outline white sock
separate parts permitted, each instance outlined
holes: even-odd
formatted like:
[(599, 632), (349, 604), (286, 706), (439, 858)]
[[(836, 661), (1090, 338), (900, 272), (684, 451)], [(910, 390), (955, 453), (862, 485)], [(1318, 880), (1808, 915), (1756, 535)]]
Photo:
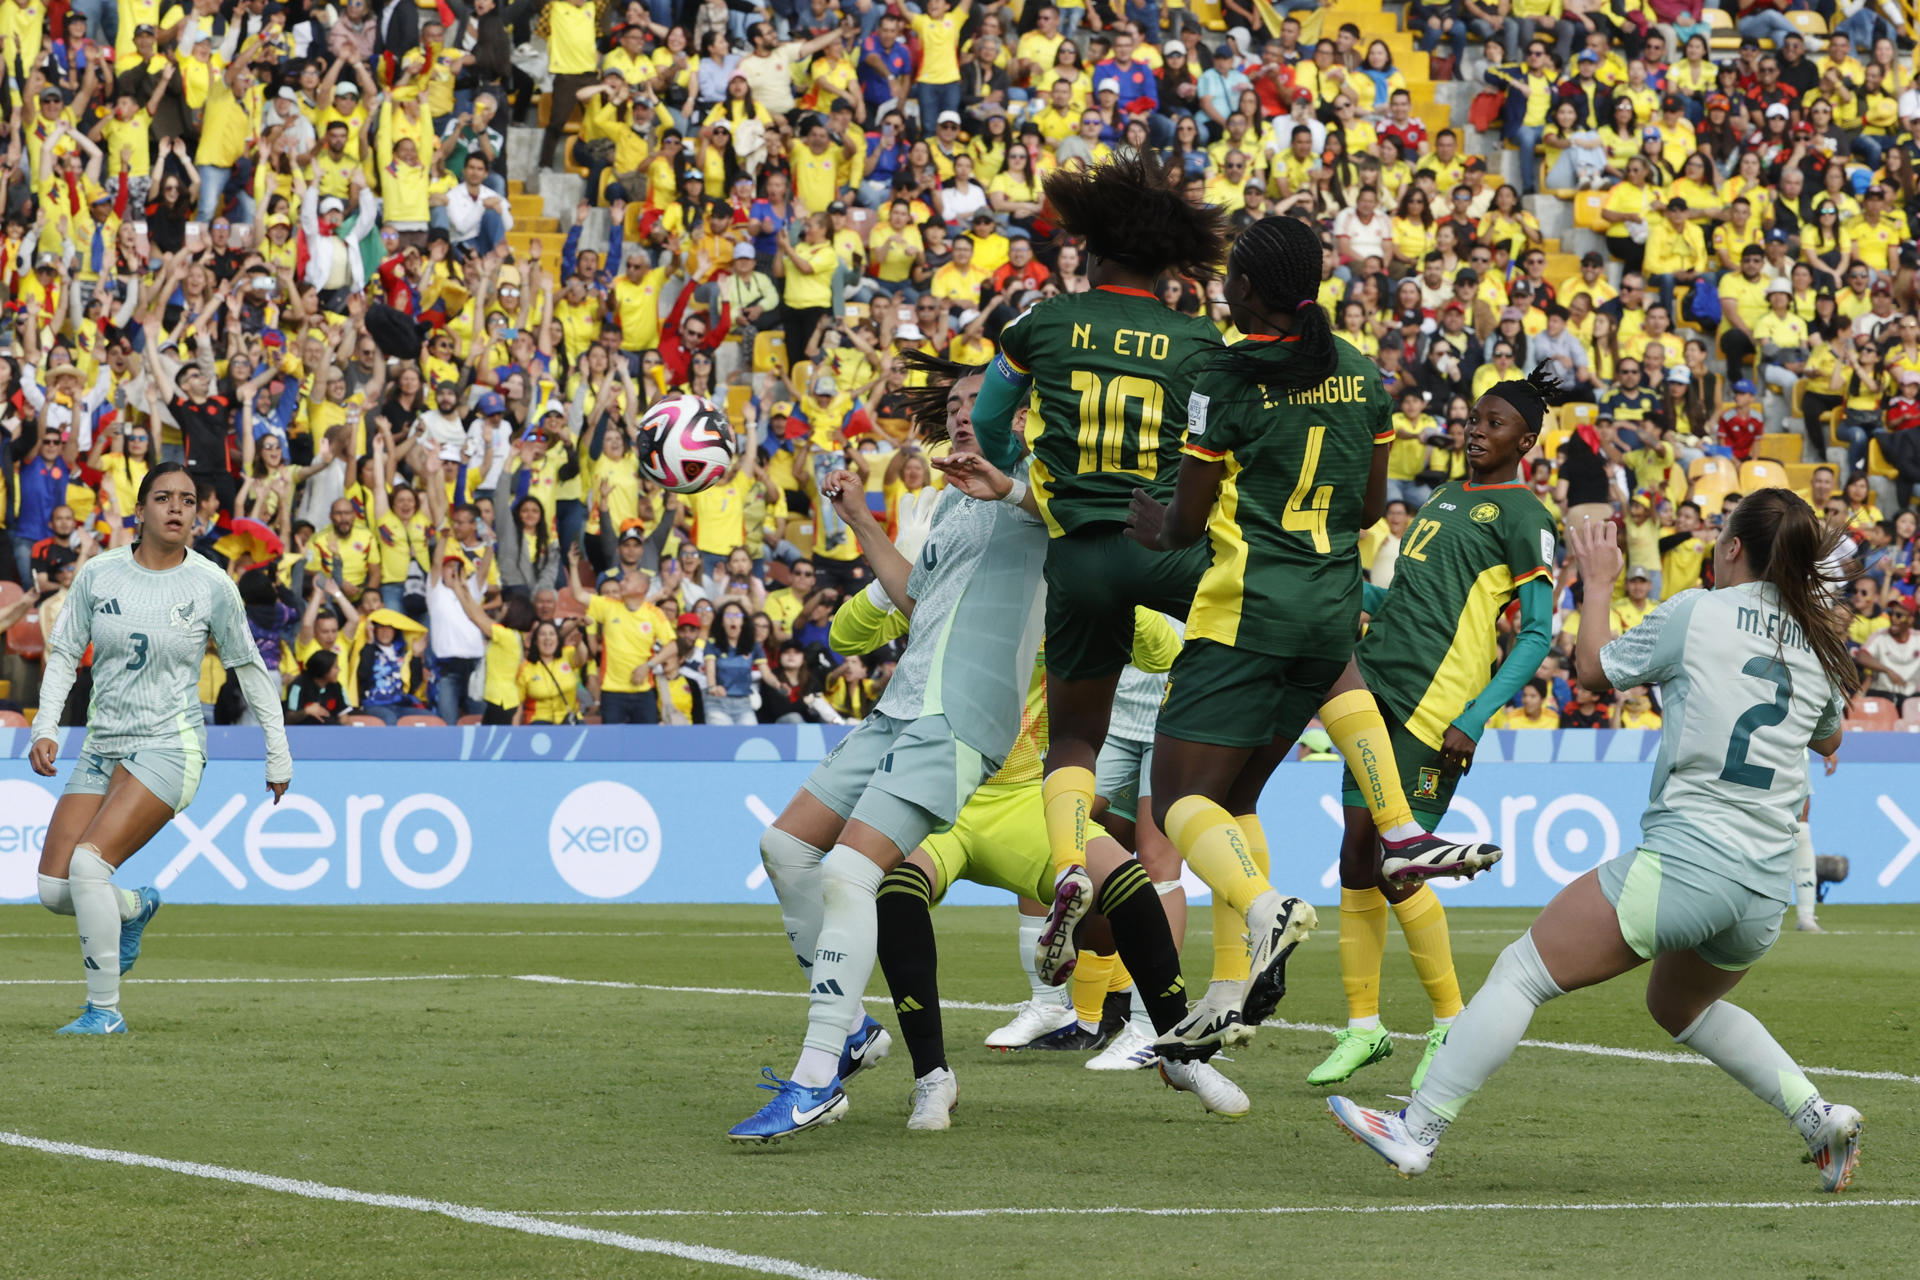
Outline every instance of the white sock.
[(1817, 902), (1816, 857), (1809, 824), (1800, 821), (1797, 825), (1797, 840), (1792, 858), (1791, 867), (1797, 916), (1800, 920), (1809, 921), (1815, 919)]
[(768, 828), (761, 838), (760, 854), (780, 905), (785, 929), (803, 973), (811, 969), (821, 921), (821, 864), (824, 852), (777, 828)]
[(876, 963), (877, 933), (876, 895), (885, 873), (875, 862), (843, 843), (828, 853), (820, 866), (823, 911), (811, 974), (810, 1009), (805, 1048), (792, 1078), (806, 1087), (819, 1088), (833, 1079), (851, 1027), (864, 1014), (861, 999)]
[(1456, 1019), (1457, 1015), (1452, 1015), (1445, 1017), (1441, 1017), (1436, 1015), (1433, 1019), (1433, 1024), (1435, 1028), (1446, 1027), (1451, 1027)]
[(1030, 983), (1031, 1000), (1037, 1004), (1064, 1004), (1068, 1002), (1070, 987), (1064, 984), (1057, 988), (1048, 986), (1041, 980), (1036, 963), (1036, 948), (1047, 918), (1023, 915), (1019, 916), (1017, 938), (1021, 966)]
[(1501, 953), (1482, 987), (1453, 1023), (1458, 1035), (1450, 1035), (1435, 1057), (1420, 1089), (1406, 1109), (1406, 1120), (1416, 1133), (1426, 1131), (1434, 1141), (1459, 1110), (1509, 1057), (1524, 1036), (1534, 1011), (1544, 1002), (1566, 993), (1554, 983), (1528, 932)]
[(1415, 823), (1409, 821), (1398, 824), (1383, 834), (1383, 839), (1397, 843), (1418, 839), (1428, 834), (1425, 830)]
[(1378, 1014), (1369, 1016), (1349, 1019), (1348, 1025), (1349, 1029), (1369, 1031), (1376, 1030), (1382, 1025)]
[(117, 886), (113, 887), (118, 901), (120, 917), (123, 923), (131, 920), (140, 912), (140, 898), (138, 892)]
[(1130, 992), (1130, 1023), (1139, 1032), (1151, 1039), (1158, 1038), (1156, 1031), (1136, 985)]
[(70, 866), (69, 887), (83, 952), (89, 1003), (101, 1008), (117, 1009), (119, 999), (120, 971), (119, 948), (121, 922), (118, 902), (111, 880), (113, 870), (88, 843), (75, 847)]
[(74, 914), (68, 879), (52, 877), (43, 873), (38, 875), (39, 896), (42, 905), (55, 914), (70, 916)]
[(1789, 1118), (1804, 1135), (1809, 1137), (1823, 1115), (1819, 1093), (1758, 1019), (1743, 1009), (1722, 1000), (1711, 1004), (1696, 1020), (1673, 1039), (1708, 1058), (1760, 1098)]

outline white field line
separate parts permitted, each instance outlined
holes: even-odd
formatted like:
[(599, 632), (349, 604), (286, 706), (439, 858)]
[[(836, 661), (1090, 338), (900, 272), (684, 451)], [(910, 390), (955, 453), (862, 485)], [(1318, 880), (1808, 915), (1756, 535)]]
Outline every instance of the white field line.
[[(165, 937), (204, 939), (319, 938), (593, 938), (686, 937), (786, 937), (777, 931), (726, 932), (688, 931), (612, 931), (590, 930), (560, 931), (301, 931), (210, 932), (166, 932)], [(63, 942), (71, 941), (70, 930), (64, 932), (52, 931), (0, 933), (0, 939), (45, 939)]]
[[(587, 980), (548, 975), (443, 974), (439, 975), (390, 975), (359, 977), (235, 977), (126, 979), (128, 985), (306, 985), (507, 980), (559, 986), (734, 997), (806, 999), (806, 992), (742, 988), (648, 984), (609, 980)], [(1625, 1060), (1696, 1066), (1713, 1065), (1694, 1054), (1642, 1050), (1586, 1043), (1527, 1039), (1520, 1042), (1523, 1047)], [(1805, 1074), (1838, 1078), (1920, 1084), (1920, 1075), (1814, 1066), (1802, 1068)], [(1333, 1034), (1336, 1026), (1274, 1019), (1262, 1025), (1273, 1029), (1316, 1034)], [(1018, 1004), (943, 1000), (942, 1008), (965, 1011), (1013, 1012)], [(83, 985), (80, 979), (35, 978), (31, 979), (0, 979), (0, 987)], [(1391, 1033), (1394, 1038), (1409, 1042), (1424, 1042), (1424, 1033)], [(891, 1002), (884, 996), (867, 996), (865, 1002), (884, 1006)]]
[(203, 1163), (176, 1160), (125, 1151), (51, 1141), (0, 1130), (0, 1145), (107, 1163), (166, 1171), (207, 1180), (236, 1184), (307, 1199), (431, 1214), (473, 1225), (491, 1227), (530, 1235), (592, 1243), (639, 1254), (651, 1254), (800, 1280), (868, 1280), (855, 1273), (814, 1267), (785, 1259), (749, 1254), (703, 1245), (642, 1237), (615, 1231), (580, 1227), (535, 1217), (418, 1197), (364, 1192), (331, 1185)]
[(1248, 1207), (993, 1207), (921, 1210), (697, 1210), (677, 1209), (526, 1211), (529, 1215), (544, 1218), (633, 1218), (662, 1217), (735, 1218), (821, 1218), (866, 1217), (924, 1219), (1014, 1217), (1130, 1216), (1157, 1217), (1354, 1215), (1392, 1214), (1586, 1212), (1753, 1210), (1760, 1211), (1845, 1208), (1920, 1207), (1920, 1199), (1866, 1199), (1834, 1195), (1817, 1201), (1705, 1201), (1526, 1204), (1496, 1202)]

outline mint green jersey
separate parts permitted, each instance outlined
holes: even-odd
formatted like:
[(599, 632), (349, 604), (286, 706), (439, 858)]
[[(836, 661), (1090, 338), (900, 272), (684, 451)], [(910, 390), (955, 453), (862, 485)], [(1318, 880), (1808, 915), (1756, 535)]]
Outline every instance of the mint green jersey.
[[(205, 756), (205, 734), (198, 688), (202, 660), (211, 639), (225, 667), (265, 666), (250, 632), (238, 588), (214, 562), (190, 550), (182, 564), (164, 572), (145, 569), (133, 559), (131, 547), (120, 547), (92, 558), (78, 570), (48, 643), (50, 676), (58, 663), (69, 677), (91, 645), (93, 681), (87, 732), (87, 749), (107, 757), (123, 756), (145, 747), (170, 746)], [(35, 738), (55, 736), (62, 707), (43, 699), (32, 730)]]
[(1662, 603), (1639, 625), (1612, 640), (1601, 652), (1601, 667), (1615, 689), (1658, 683), (1664, 703), (1661, 736), (1642, 833), (1642, 845), (1701, 866), (1785, 904), (1792, 901), (1790, 865), (1799, 815), (1808, 793), (1805, 749), (1840, 729), (1845, 695), (1830, 682), (1810, 643), (1767, 584), (1747, 583), (1713, 590), (1690, 589)]

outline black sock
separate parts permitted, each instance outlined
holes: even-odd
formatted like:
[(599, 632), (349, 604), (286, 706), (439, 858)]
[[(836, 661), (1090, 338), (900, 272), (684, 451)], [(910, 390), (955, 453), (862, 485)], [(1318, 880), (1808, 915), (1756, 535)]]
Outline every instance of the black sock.
[(947, 1066), (937, 985), (937, 948), (930, 915), (932, 887), (925, 873), (911, 865), (903, 865), (885, 875), (877, 894), (877, 957), (890, 990), (900, 1030), (910, 1053), (916, 1078)]
[(1136, 861), (1130, 861), (1109, 876), (1096, 897), (1096, 908), (1108, 918), (1115, 945), (1131, 976), (1157, 1032), (1164, 1033), (1182, 1020), (1188, 1012), (1180, 960), (1160, 898), (1147, 871)]

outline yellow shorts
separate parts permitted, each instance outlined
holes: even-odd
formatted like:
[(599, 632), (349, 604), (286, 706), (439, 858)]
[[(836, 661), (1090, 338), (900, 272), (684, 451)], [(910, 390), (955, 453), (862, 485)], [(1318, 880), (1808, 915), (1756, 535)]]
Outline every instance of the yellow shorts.
[(999, 888), (1047, 903), (1053, 895), (1054, 868), (1045, 828), (1041, 787), (1038, 782), (984, 784), (974, 792), (951, 829), (926, 837), (919, 846), (933, 861), (936, 871), (936, 903), (958, 879)]

